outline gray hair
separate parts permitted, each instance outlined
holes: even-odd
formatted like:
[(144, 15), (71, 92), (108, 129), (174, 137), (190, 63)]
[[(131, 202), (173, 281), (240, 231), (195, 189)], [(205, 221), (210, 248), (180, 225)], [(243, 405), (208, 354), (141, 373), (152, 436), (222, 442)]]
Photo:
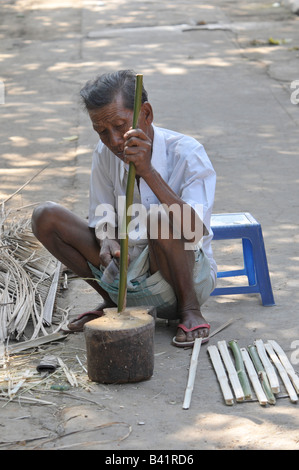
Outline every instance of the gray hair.
[[(132, 70), (121, 70), (116, 72), (103, 74), (87, 82), (80, 92), (84, 104), (87, 111), (93, 110), (100, 108), (113, 102), (118, 94), (121, 93), (125, 108), (133, 110), (134, 106), (136, 75)], [(143, 86), (142, 97), (142, 104), (149, 99), (146, 91)]]

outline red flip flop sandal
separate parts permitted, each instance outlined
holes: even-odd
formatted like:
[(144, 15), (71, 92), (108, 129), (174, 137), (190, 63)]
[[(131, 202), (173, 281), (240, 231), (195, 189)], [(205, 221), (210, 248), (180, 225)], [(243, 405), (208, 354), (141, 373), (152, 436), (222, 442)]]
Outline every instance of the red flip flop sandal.
[[(203, 323), (189, 329), (184, 325), (179, 323), (178, 328), (181, 328), (185, 333), (190, 332), (198, 329), (205, 328), (210, 329), (210, 325), (206, 323)], [(190, 347), (189, 348), (193, 347), (194, 343), (194, 339), (193, 341), (185, 341), (183, 342), (177, 341), (175, 336), (174, 335), (172, 342), (173, 345), (177, 347), (186, 348)], [(209, 337), (206, 337), (202, 339), (202, 344), (203, 344), (209, 341)]]

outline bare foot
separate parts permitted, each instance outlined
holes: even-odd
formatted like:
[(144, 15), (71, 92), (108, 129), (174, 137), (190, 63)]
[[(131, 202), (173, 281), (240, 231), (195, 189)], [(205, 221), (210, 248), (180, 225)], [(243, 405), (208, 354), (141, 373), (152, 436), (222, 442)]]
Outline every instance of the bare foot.
[(67, 324), (65, 331), (72, 332), (83, 332), (84, 325), (88, 322), (100, 317), (104, 314), (103, 310), (110, 307), (114, 307), (115, 305), (112, 301), (111, 303), (104, 301), (106, 302), (101, 303), (96, 309), (80, 314), (77, 318)]
[(184, 344), (184, 343), (188, 343), (192, 344), (196, 338), (202, 337), (205, 343), (208, 339), (210, 326), (206, 321), (202, 315), (199, 309), (191, 309), (185, 311), (181, 316), (181, 321), (178, 326), (177, 333), (175, 338), (175, 342)]

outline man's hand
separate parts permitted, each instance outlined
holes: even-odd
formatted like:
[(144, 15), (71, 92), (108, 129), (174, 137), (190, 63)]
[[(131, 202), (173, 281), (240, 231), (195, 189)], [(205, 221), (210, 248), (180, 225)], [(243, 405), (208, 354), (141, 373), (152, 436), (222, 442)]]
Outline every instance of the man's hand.
[(110, 262), (111, 262), (112, 258), (119, 258), (120, 256), (120, 246), (117, 240), (111, 240), (107, 238), (101, 242), (100, 256), (99, 254), (100, 261), (100, 265), (107, 267)]
[(124, 146), (124, 155), (126, 163), (132, 162), (135, 167), (137, 175), (144, 178), (148, 173), (152, 171), (151, 159), (152, 153), (152, 141), (146, 134), (143, 130), (139, 129), (131, 129), (124, 134), (125, 143)]

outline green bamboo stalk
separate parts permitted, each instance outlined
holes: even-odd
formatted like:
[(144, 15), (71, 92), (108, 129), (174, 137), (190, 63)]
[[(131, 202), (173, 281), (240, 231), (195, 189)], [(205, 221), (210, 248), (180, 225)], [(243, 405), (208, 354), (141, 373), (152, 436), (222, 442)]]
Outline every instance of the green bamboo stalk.
[(240, 382), (244, 393), (245, 399), (252, 399), (252, 393), (249, 381), (246, 373), (242, 356), (241, 351), (238, 344), (236, 340), (232, 340), (228, 343), (233, 353), (234, 358), (235, 360), (236, 368), (238, 376)]
[(273, 394), (267, 375), (259, 358), (259, 356), (256, 347), (252, 345), (250, 345), (249, 347), (248, 345), (248, 350), (254, 365), (256, 369), (261, 382), (262, 387), (266, 395), (267, 399), (269, 403), (274, 405), (276, 402), (275, 396)]
[[(125, 212), (122, 223), (120, 245), (120, 273), (118, 297), (118, 312), (124, 311), (126, 307), (127, 281), (128, 259), (128, 225), (130, 221), (130, 217), (128, 215), (128, 210), (131, 205), (132, 206), (136, 172), (134, 164), (130, 161), (126, 192), (126, 199)], [(132, 126), (134, 130), (137, 126), (138, 118), (141, 106), (143, 75), (138, 73), (136, 76), (135, 95), (134, 103), (133, 122)]]

